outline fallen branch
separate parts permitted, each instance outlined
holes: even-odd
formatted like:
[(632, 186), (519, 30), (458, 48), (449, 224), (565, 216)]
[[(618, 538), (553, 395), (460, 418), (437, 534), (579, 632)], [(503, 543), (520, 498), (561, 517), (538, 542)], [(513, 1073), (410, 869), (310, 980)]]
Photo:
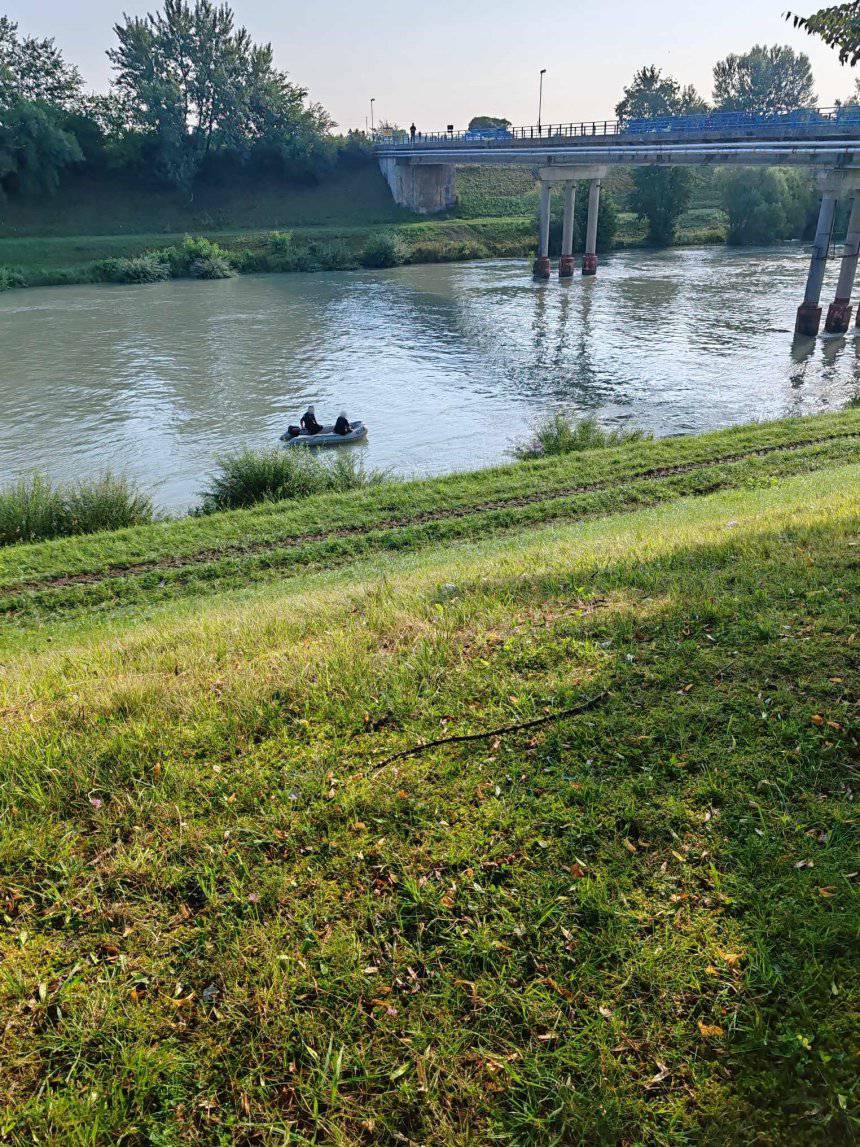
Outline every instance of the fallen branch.
[(422, 743), (400, 751), (377, 763), (375, 769), (380, 769), (396, 761), (407, 757), (414, 756), (446, 744), (472, 742), (539, 727), (586, 711), (594, 707), (608, 695), (608, 690), (602, 692), (576, 705), (536, 719), (469, 734), (453, 735)]

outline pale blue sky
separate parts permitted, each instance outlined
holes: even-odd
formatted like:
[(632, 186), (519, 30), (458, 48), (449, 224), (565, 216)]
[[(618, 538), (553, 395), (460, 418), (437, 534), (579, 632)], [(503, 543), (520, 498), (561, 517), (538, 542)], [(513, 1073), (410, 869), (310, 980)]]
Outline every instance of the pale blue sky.
[[(462, 126), (473, 114), (501, 114), (520, 124), (536, 121), (538, 69), (546, 67), (543, 122), (610, 116), (624, 84), (639, 65), (655, 63), (709, 96), (713, 61), (757, 43), (787, 43), (811, 55), (821, 104), (830, 104), (853, 88), (853, 70), (840, 67), (834, 53), (785, 23), (781, 12), (797, 3), (803, 12), (818, 7), (818, 0), (714, 0), (713, 4), (676, 0), (565, 0), (526, 4), (519, 0), (442, 0), (426, 5), (387, 0), (357, 4), (352, 0), (277, 0), (234, 0), (233, 7), (255, 39), (273, 42), (278, 63), (318, 99), (344, 128), (364, 125), (371, 95), (376, 97), (376, 115), (428, 130), (452, 122)], [(104, 50), (113, 43), (112, 25), (123, 11), (143, 13), (159, 5), (151, 0), (0, 0), (0, 11), (19, 22), (22, 32), (54, 36), (94, 89), (106, 87), (110, 72)]]

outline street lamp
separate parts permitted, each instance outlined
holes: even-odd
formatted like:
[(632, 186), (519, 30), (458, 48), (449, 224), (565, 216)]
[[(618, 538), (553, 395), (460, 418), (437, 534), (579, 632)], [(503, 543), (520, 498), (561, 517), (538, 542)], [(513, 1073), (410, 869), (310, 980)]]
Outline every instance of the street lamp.
[(541, 124), (542, 102), (542, 94), (543, 78), (546, 73), (547, 69), (544, 68), (540, 70), (539, 93), (538, 127), (539, 135), (541, 134)]
[(375, 135), (374, 108), (375, 98), (371, 98), (370, 101), (371, 123), (371, 135)]

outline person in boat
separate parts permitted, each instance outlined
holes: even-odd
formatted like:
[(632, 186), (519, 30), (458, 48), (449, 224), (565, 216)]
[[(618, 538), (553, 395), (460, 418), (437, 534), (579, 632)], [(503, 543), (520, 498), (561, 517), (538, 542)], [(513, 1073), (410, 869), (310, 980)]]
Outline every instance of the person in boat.
[(317, 434), (322, 430), (322, 426), (318, 422), (315, 415), (315, 409), (313, 405), (310, 405), (300, 421), (302, 431), (308, 434)]
[(341, 411), (334, 425), (334, 432), (339, 435), (345, 436), (351, 432), (352, 428), (345, 411)]

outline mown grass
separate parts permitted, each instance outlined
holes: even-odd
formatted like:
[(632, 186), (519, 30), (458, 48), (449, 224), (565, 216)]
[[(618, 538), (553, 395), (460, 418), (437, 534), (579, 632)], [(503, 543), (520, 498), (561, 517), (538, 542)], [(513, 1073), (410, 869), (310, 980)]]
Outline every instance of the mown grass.
[[(269, 587), (243, 604), (220, 596), (194, 606), (166, 605), (123, 636), (95, 617), (84, 643), (6, 660), (2, 701), (6, 731), (0, 782), (2, 1133), (12, 1142), (476, 1143), (832, 1143), (850, 1140), (854, 1115), (856, 864), (850, 768), (856, 745), (857, 466), (595, 521), (389, 559), (382, 569)], [(537, 731), (445, 747), (380, 768), (385, 756), (426, 739), (529, 720), (604, 692), (596, 709)]]
[(111, 608), (116, 618), (130, 618), (159, 601), (249, 585), (405, 551), (416, 551), (454, 541), (514, 532), (542, 523), (602, 516), (726, 488), (761, 485), (789, 475), (857, 461), (860, 456), (860, 414), (850, 413), (731, 430), (694, 438), (641, 442), (432, 480), (397, 482), (342, 494), (314, 495), (297, 504), (288, 502), (86, 538), (18, 547), (13, 555), (0, 552), (0, 642), (15, 645), (41, 631), (48, 619), (73, 621)]

